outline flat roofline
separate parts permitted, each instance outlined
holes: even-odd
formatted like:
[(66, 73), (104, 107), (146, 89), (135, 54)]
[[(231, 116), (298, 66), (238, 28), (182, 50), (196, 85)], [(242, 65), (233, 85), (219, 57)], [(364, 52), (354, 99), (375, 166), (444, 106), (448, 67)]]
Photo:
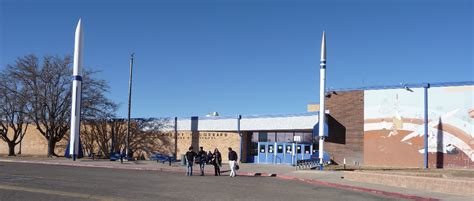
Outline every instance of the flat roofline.
[[(201, 116), (181, 117), (160, 117), (138, 118), (131, 118), (131, 120), (167, 120), (174, 121), (174, 118), (177, 118), (179, 120), (187, 119), (190, 120), (193, 118), (198, 118), (198, 120), (217, 120), (234, 119), (238, 119), (239, 115), (234, 115), (236, 116), (213, 116), (209, 117), (205, 116)], [(319, 114), (319, 112), (306, 112), (304, 113), (283, 114), (265, 115), (240, 115), (243, 119), (264, 118), (270, 118), (289, 117), (299, 117), (310, 116), (314, 116)], [(127, 118), (115, 118), (113, 119), (118, 120), (127, 121)]]
[[(265, 118), (270, 118), (289, 117), (297, 117), (310, 116), (314, 116), (319, 114), (319, 112), (307, 112), (303, 113), (285, 114), (263, 115), (240, 115), (242, 118), (243, 119)], [(234, 119), (238, 119), (239, 115), (234, 115), (236, 116), (220, 116), (210, 117), (202, 116), (182, 117), (177, 117), (179, 121), (180, 120), (187, 119), (191, 120), (191, 118), (195, 118), (196, 117), (200, 120), (215, 120)], [(170, 118), (173, 119), (175, 118)]]
[(467, 86), (474, 85), (474, 81), (461, 81), (459, 82), (446, 82), (428, 83), (430, 82), (422, 83), (404, 83), (396, 85), (386, 85), (372, 86), (364, 87), (344, 88), (335, 88), (337, 89), (328, 88), (327, 91), (343, 92), (350, 91), (374, 90), (395, 89), (402, 89), (406, 87), (411, 88), (422, 88), (428, 84), (429, 84), (429, 87), (439, 87), (460, 86)]

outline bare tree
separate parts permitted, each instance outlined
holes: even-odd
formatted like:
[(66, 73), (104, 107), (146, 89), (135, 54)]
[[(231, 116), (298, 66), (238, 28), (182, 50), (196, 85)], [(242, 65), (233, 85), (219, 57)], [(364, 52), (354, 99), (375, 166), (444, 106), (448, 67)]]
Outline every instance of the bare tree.
[(26, 112), (27, 111), (28, 103), (23, 97), (26, 95), (26, 90), (17, 80), (13, 79), (5, 72), (0, 72), (0, 79), (1, 80), (0, 87), (0, 138), (8, 144), (9, 149), (8, 156), (14, 156), (15, 154), (14, 150), (16, 145), (20, 143), (23, 139), (27, 130), (28, 126), (28, 116)]
[[(130, 151), (136, 155), (134, 156), (148, 155), (148, 156), (155, 152), (170, 152), (173, 150), (163, 150), (167, 147), (172, 147), (169, 134), (162, 131), (169, 125), (169, 119), (154, 119), (150, 118), (148, 119), (132, 119), (130, 137)], [(104, 135), (106, 138), (98, 140), (98, 144), (109, 144), (114, 137), (114, 144), (113, 151), (125, 150), (125, 143), (127, 135), (127, 119), (114, 119), (109, 121), (110, 129), (110, 134)], [(104, 152), (110, 149), (110, 147), (102, 146), (107, 148), (101, 148)]]
[[(29, 55), (17, 59), (14, 65), (7, 65), (7, 69), (14, 79), (18, 79), (27, 89), (28, 93), (26, 97), (28, 99), (31, 106), (28, 112), (37, 129), (45, 137), (48, 142), (48, 156), (57, 156), (55, 149), (57, 143), (68, 133), (70, 125), (71, 95), (72, 88), (71, 83), (71, 77), (72, 73), (71, 66), (71, 56), (60, 57), (54, 56), (45, 56), (40, 64), (39, 59), (34, 55)], [(103, 80), (94, 79), (91, 75), (95, 72), (88, 71), (84, 71), (83, 75), (82, 94), (82, 113), (84, 118), (90, 117), (100, 110), (100, 105), (107, 104), (102, 102), (108, 100), (104, 95), (108, 88), (107, 83)]]
[[(108, 158), (114, 152), (124, 150), (127, 131), (127, 123), (126, 119), (113, 118), (115, 113), (115, 110), (112, 106), (109, 111), (101, 114), (95, 118), (91, 119), (86, 119), (81, 126), (81, 140), (84, 146), (85, 152), (92, 153), (98, 151), (103, 155), (101, 156)], [(163, 132), (164, 128), (169, 125), (169, 119), (133, 119), (131, 123), (130, 150), (137, 156), (149, 155), (155, 152), (168, 153), (172, 152), (171, 144), (173, 143), (170, 139), (172, 138), (171, 133), (167, 133)]]
[[(87, 155), (94, 153), (95, 144), (94, 134), (91, 130), (91, 124), (95, 122), (81, 121), (80, 130), (80, 141), (83, 146), (84, 153)], [(65, 139), (69, 140), (69, 136), (67, 135), (66, 134)]]
[(86, 152), (90, 153), (94, 153), (94, 149), (96, 146), (103, 157), (109, 157), (112, 143), (112, 136), (111, 129), (113, 120), (117, 109), (117, 105), (111, 102), (107, 101), (102, 101), (106, 104), (95, 105), (100, 110), (97, 110), (95, 117), (90, 116), (90, 117), (85, 119), (81, 126), (81, 137), (82, 141), (85, 146)]
[(115, 152), (119, 151), (124, 150), (127, 130), (127, 123), (126, 119), (112, 119), (110, 123), (110, 134), (112, 150)]
[(155, 152), (168, 153), (172, 153), (172, 150), (166, 150), (166, 148), (171, 149), (171, 136), (167, 136), (171, 133), (164, 132), (165, 128), (170, 125), (169, 123), (169, 119), (158, 119), (150, 118), (148, 119), (134, 119), (131, 129), (131, 133), (130, 148), (133, 154), (134, 152), (136, 156), (141, 156), (145, 155), (149, 156)]

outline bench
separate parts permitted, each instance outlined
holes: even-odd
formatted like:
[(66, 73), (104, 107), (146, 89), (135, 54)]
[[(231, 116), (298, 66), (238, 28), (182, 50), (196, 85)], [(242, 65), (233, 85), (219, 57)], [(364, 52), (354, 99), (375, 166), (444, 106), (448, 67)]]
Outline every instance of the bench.
[(169, 156), (158, 153), (157, 153), (150, 155), (150, 160), (155, 160), (158, 162), (156, 163), (161, 162), (164, 164), (165, 162), (169, 162), (170, 167), (172, 162), (176, 162), (177, 161), (175, 157), (173, 156)]
[[(122, 155), (118, 152), (114, 152), (116, 153), (111, 153), (110, 157), (110, 161), (115, 161), (120, 160), (121, 156)], [(125, 157), (124, 155), (123, 157)]]

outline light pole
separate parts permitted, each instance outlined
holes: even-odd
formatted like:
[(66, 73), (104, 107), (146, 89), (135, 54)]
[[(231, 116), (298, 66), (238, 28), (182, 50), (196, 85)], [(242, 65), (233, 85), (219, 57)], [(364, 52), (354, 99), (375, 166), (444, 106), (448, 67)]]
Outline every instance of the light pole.
[(428, 151), (428, 110), (428, 89), (430, 88), (430, 84), (429, 83), (425, 83), (423, 86), (424, 90), (424, 168), (427, 169), (429, 168)]
[(126, 147), (126, 156), (127, 160), (129, 159), (130, 141), (130, 128), (131, 124), (130, 120), (131, 112), (131, 101), (132, 89), (133, 65), (134, 57), (134, 53), (132, 53), (130, 59), (130, 71), (129, 84), (128, 103), (128, 123), (127, 128)]

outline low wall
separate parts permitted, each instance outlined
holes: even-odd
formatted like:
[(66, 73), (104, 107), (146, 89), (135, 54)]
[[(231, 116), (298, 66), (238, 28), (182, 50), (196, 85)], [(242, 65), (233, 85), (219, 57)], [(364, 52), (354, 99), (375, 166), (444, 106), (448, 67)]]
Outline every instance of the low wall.
[(459, 180), (455, 179), (435, 178), (424, 177), (416, 176), (396, 175), (377, 173), (372, 173), (356, 171), (351, 172), (344, 172), (344, 178), (349, 180), (361, 182), (372, 183), (405, 188), (425, 190), (429, 191), (445, 193), (460, 195), (470, 195), (474, 196), (474, 180)]

